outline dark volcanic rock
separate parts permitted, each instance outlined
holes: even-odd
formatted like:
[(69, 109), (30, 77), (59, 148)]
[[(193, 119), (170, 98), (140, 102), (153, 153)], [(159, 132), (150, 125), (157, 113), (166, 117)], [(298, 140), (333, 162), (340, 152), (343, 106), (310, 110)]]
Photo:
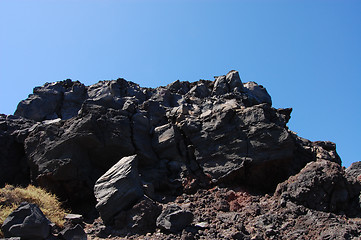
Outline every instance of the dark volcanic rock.
[(64, 240), (87, 240), (87, 234), (86, 234), (81, 226), (82, 225), (77, 224), (76, 226), (64, 229), (60, 234)]
[[(168, 86), (155, 89), (141, 88), (136, 84), (120, 79), (113, 81), (102, 81), (87, 88), (78, 82), (66, 81), (45, 85), (34, 90), (34, 94), (20, 104), (16, 114), (38, 121), (60, 117), (60, 119), (38, 123), (26, 137), (24, 149), (29, 163), (32, 181), (55, 192), (71, 204), (93, 198), (92, 191), (95, 181), (122, 157), (137, 154), (139, 158), (139, 171), (144, 182), (156, 190), (178, 189), (181, 183), (185, 189), (194, 189), (198, 186), (206, 186), (220, 182), (232, 182), (257, 188), (263, 191), (273, 191), (278, 183), (284, 181), (287, 177), (296, 173), (308, 162), (321, 158), (340, 162), (333, 143), (314, 143), (302, 141), (285, 126), (290, 118), (291, 109), (275, 109), (271, 107), (271, 99), (265, 88), (254, 83), (242, 84), (237, 71), (231, 71), (225, 76), (221, 76), (214, 82), (204, 80), (194, 83), (176, 81)], [(45, 107), (35, 104), (39, 101), (55, 102)]]
[(156, 220), (162, 211), (162, 207), (154, 201), (146, 197), (144, 197), (130, 209), (122, 211), (114, 217), (114, 225), (116, 229), (123, 229), (127, 232), (137, 233), (138, 234), (142, 234), (151, 233), (155, 231), (156, 227)]
[(33, 94), (29, 95), (28, 99), (24, 100), (20, 102), (14, 115), (20, 116), (37, 121), (42, 121), (48, 119), (54, 119), (58, 118), (67, 119), (72, 117), (76, 115), (86, 97), (86, 89), (84, 85), (79, 82), (73, 82), (69, 79), (61, 82), (51, 83), (47, 83), (43, 86), (34, 88)]
[(5, 219), (3, 224), (1, 228), (6, 238), (7, 237), (20, 237), (23, 239), (37, 239), (41, 240), (47, 238), (50, 234), (50, 221), (47, 219), (39, 208), (39, 207), (34, 204), (24, 202)]
[[(37, 87), (30, 96), (19, 104), (14, 116), (0, 115), (0, 183), (25, 184), (31, 182), (54, 192), (72, 208), (88, 216), (96, 204), (105, 223), (112, 225), (119, 236), (127, 237), (127, 233), (142, 237), (145, 233), (153, 239), (190, 239), (194, 238), (223, 239), (317, 239), (309, 236), (321, 236), (325, 238), (350, 238), (359, 234), (361, 228), (356, 220), (339, 220), (341, 215), (350, 218), (360, 215), (360, 165), (354, 164), (345, 172), (341, 167), (341, 160), (336, 151), (336, 145), (328, 141), (313, 142), (298, 136), (286, 127), (292, 112), (291, 108), (273, 109), (271, 97), (263, 86), (253, 82), (242, 83), (237, 71), (231, 71), (226, 75), (215, 77), (215, 81), (201, 80), (192, 83), (176, 81), (166, 86), (155, 88), (143, 88), (136, 84), (122, 79), (99, 82), (90, 86), (68, 80)], [(172, 233), (155, 230), (155, 220), (160, 213), (160, 205), (167, 210), (176, 201), (195, 216), (194, 225), (181, 224)], [(189, 219), (182, 212), (173, 216), (169, 213), (174, 222)], [(108, 237), (112, 228), (104, 226), (98, 232)], [(168, 217), (161, 215), (158, 226), (163, 229), (167, 229), (163, 223)], [(335, 231), (328, 228), (339, 224)]]
[(291, 177), (286, 181), (278, 185), (275, 195), (280, 197), (280, 202), (290, 200), (316, 210), (327, 212), (344, 213), (354, 216), (359, 216), (361, 213), (360, 209), (359, 196), (361, 188), (361, 184), (358, 182), (348, 182), (344, 172), (339, 164), (325, 160), (318, 160), (318, 161), (310, 163), (296, 175)]
[(170, 205), (165, 208), (157, 219), (157, 226), (166, 231), (175, 232), (181, 231), (183, 229), (188, 225), (192, 223), (193, 219), (193, 215), (191, 212), (187, 211), (176, 205)]
[(351, 166), (346, 169), (346, 173), (348, 177), (352, 179), (352, 178), (357, 180), (360, 181), (361, 181), (361, 176), (360, 178), (361, 172), (361, 161), (357, 162), (355, 162), (351, 164)]
[(131, 135), (130, 120), (127, 112), (120, 110), (109, 109), (96, 105), (84, 105), (79, 116), (67, 121), (60, 120), (38, 125), (31, 133), (25, 141), (25, 151), (30, 163), (32, 180), (56, 193), (64, 199), (68, 199), (71, 205), (78, 203), (84, 205), (84, 201), (87, 202), (93, 198), (93, 189), (95, 181), (122, 157), (134, 154), (135, 150), (132, 141)]
[[(143, 182), (152, 183), (157, 191), (172, 188), (181, 182), (185, 187), (190, 179), (195, 179), (196, 185), (205, 186), (219, 182), (235, 182), (257, 188), (263, 191), (272, 191), (279, 182), (296, 173), (308, 162), (315, 160), (319, 155), (328, 159), (337, 157), (335, 151), (328, 146), (311, 146), (309, 155), (300, 157), (299, 151), (306, 151), (302, 142), (297, 141), (286, 125), (290, 117), (290, 109), (275, 109), (271, 107), (270, 97), (265, 89), (255, 83), (242, 83), (237, 71), (231, 71), (225, 76), (217, 77), (216, 82), (202, 80), (196, 83), (181, 82), (177, 81), (167, 86), (154, 89), (141, 88), (136, 84), (120, 79), (113, 81), (102, 81), (86, 88), (77, 82), (65, 81), (36, 88), (33, 94), (19, 106), (17, 114), (39, 121), (59, 117), (66, 120), (55, 120), (37, 125), (25, 141), (25, 152), (31, 167), (32, 180), (52, 190), (71, 202), (89, 198), (96, 179), (122, 157), (138, 153), (140, 170)], [(81, 107), (67, 104), (67, 98), (53, 97), (59, 95), (70, 96), (81, 87), (86, 92), (84, 100), (72, 100), (72, 102), (82, 103)], [(31, 107), (36, 103), (38, 98), (57, 102), (44, 109)], [(71, 119), (60, 114), (64, 106), (73, 106), (73, 110), (65, 110), (74, 113)], [(54, 104), (61, 107), (49, 107)], [(47, 112), (41, 114), (35, 111)]]
[(211, 178), (213, 182), (226, 180), (232, 182), (235, 176), (240, 183), (244, 183), (267, 190), (274, 188), (276, 184), (284, 179), (291, 174), (288, 169), (294, 164), (295, 160), (294, 153), (296, 145), (292, 136), (285, 127), (286, 121), (284, 116), (268, 105), (264, 104), (247, 107), (234, 99), (226, 100), (211, 99), (198, 106), (199, 111), (194, 111), (182, 121), (177, 124), (194, 148), (194, 159), (205, 174)]
[(133, 206), (143, 195), (142, 185), (139, 176), (137, 168), (137, 155), (126, 157), (123, 158), (95, 182), (94, 193), (98, 202), (96, 206), (104, 222), (109, 223), (117, 213)]
[(0, 187), (4, 187), (5, 183), (18, 184), (20, 185), (29, 183), (30, 180), (29, 175), (29, 168), (27, 164), (24, 147), (24, 140), (28, 135), (32, 128), (35, 123), (33, 121), (19, 117), (13, 116), (0, 115), (0, 183)]

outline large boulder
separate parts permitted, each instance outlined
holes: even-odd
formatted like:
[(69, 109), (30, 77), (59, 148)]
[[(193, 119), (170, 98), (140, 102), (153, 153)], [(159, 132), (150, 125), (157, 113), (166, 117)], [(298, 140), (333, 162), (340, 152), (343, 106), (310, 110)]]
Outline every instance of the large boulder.
[(39, 207), (34, 204), (24, 202), (5, 219), (3, 224), (1, 228), (3, 232), (5, 237), (20, 237), (24, 239), (42, 240), (47, 238), (50, 234), (51, 227), (50, 222), (45, 216), (39, 208)]
[(278, 185), (274, 196), (280, 197), (280, 202), (291, 201), (309, 208), (321, 211), (339, 213), (345, 213), (349, 215), (356, 216), (360, 214), (359, 196), (361, 188), (360, 182), (350, 182), (348, 181), (342, 168), (339, 164), (325, 160), (317, 160), (319, 161), (309, 163), (297, 174), (291, 177), (286, 181)]
[(97, 203), (96, 207), (100, 214), (100, 215), (104, 222), (108, 223), (112, 221), (114, 216), (118, 214), (121, 211), (132, 207), (143, 195), (143, 190), (137, 167), (137, 155), (132, 155), (134, 156), (125, 157), (121, 159), (103, 175), (96, 181), (94, 188), (94, 193), (98, 203)]

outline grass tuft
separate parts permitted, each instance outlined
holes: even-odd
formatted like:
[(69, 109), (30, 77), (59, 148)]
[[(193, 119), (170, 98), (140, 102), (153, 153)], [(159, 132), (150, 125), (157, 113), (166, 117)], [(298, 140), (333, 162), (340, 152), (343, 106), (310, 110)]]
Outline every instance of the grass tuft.
[[(47, 218), (58, 226), (63, 227), (65, 222), (64, 218), (67, 212), (61, 207), (61, 204), (56, 196), (52, 194), (41, 188), (30, 185), (25, 188), (17, 187), (10, 185), (6, 185), (5, 187), (0, 189), (0, 226), (1, 226), (10, 213), (16, 209), (20, 204), (20, 203), (25, 201), (30, 203), (37, 204)], [(0, 232), (0, 237), (2, 237), (2, 232)]]

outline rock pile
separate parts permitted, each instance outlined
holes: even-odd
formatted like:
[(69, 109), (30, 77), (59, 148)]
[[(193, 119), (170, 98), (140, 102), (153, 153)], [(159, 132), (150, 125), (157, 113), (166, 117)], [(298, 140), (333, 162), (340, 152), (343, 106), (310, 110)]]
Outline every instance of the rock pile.
[[(329, 239), (350, 238), (360, 236), (361, 224), (357, 219), (360, 215), (360, 164), (353, 164), (347, 172), (343, 169), (334, 143), (325, 141), (312, 142), (298, 136), (287, 128), (292, 108), (278, 109), (273, 108), (271, 98), (264, 87), (254, 82), (242, 83), (237, 71), (231, 71), (226, 75), (216, 77), (214, 81), (202, 80), (193, 83), (176, 81), (164, 87), (144, 88), (123, 79), (105, 81), (89, 86), (68, 80), (37, 87), (27, 99), (20, 102), (14, 116), (0, 115), (0, 183), (25, 184), (31, 182), (54, 192), (76, 212), (84, 213), (86, 218), (94, 217), (94, 206), (101, 218), (85, 228), (90, 236), (165, 239), (190, 239), (194, 238), (221, 239), (305, 239), (323, 237)], [(339, 228), (330, 228), (337, 223)]]

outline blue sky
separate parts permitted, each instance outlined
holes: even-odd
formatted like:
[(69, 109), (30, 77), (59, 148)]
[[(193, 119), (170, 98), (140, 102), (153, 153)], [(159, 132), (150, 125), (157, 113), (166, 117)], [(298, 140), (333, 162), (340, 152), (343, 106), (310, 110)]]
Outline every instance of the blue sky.
[(344, 165), (348, 166), (355, 161), (361, 161), (361, 103), (361, 1), (346, 0), (278, 1), (242, 1), (168, 0), (161, 1), (61, 0), (0, 0), (0, 113), (10, 114), (14, 112), (18, 102), (32, 92), (33, 87), (69, 78), (80, 81), (87, 85), (103, 80), (122, 77), (146, 87), (154, 87), (167, 84), (177, 80), (195, 81), (201, 79), (213, 79), (213, 76), (224, 74), (233, 69), (238, 70), (243, 82), (254, 81), (265, 86), (271, 95), (274, 107), (293, 107), (289, 128), (309, 140), (329, 140), (335, 142)]

